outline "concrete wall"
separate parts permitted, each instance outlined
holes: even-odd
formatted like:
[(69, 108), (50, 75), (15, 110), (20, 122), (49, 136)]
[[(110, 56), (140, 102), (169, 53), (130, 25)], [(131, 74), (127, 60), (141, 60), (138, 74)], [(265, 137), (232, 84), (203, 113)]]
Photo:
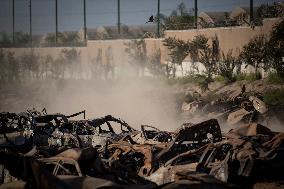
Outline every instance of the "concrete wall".
[[(125, 44), (129, 42), (131, 42), (131, 40), (125, 40), (119, 39), (117, 40), (91, 40), (87, 42), (87, 46), (85, 47), (75, 47), (76, 50), (80, 51), (81, 55), (82, 62), (87, 62), (95, 58), (96, 58), (99, 49), (102, 49), (102, 54), (103, 60), (105, 59), (106, 51), (110, 46), (112, 48), (114, 61), (120, 64), (122, 64), (126, 63), (130, 61), (128, 55), (125, 51), (126, 46)], [(14, 52), (16, 57), (21, 56), (21, 54), (25, 53), (29, 53), (33, 50), (33, 53), (44, 56), (49, 55), (53, 56), (54, 58), (58, 57), (63, 49), (73, 49), (70, 47), (43, 47), (39, 48), (7, 48), (3, 50), (6, 51)], [(146, 42), (147, 54), (149, 57), (153, 53), (160, 48), (163, 49), (167, 48), (162, 45), (162, 39), (145, 39)]]
[[(253, 28), (244, 26), (234, 27), (210, 28), (205, 29), (189, 30), (180, 30), (182, 31), (169, 30), (165, 32), (165, 37), (175, 37), (179, 39), (186, 40), (192, 40), (198, 35), (204, 35), (210, 39), (217, 36), (219, 40), (220, 49), (225, 53), (231, 49), (233, 50), (233, 55), (239, 55), (244, 45), (245, 45), (253, 38), (258, 35), (264, 35), (268, 36), (271, 32), (274, 26), (282, 20), (279, 18), (273, 18), (271, 19), (264, 19), (263, 26)], [(197, 65), (199, 69), (192, 69), (197, 66), (193, 64), (189, 55), (185, 60), (183, 64), (184, 73), (190, 73), (198, 71), (198, 73), (202, 73), (205, 69), (203, 65), (199, 63)], [(252, 72), (255, 70), (250, 66), (246, 67), (242, 64), (242, 72)], [(265, 77), (267, 73), (265, 71), (260, 69), (261, 74)], [(181, 76), (181, 71), (179, 67), (177, 70), (177, 76)], [(167, 50), (165, 48), (163, 56), (167, 58)]]
[(170, 30), (165, 32), (165, 37), (175, 37), (179, 39), (186, 40), (190, 40), (194, 39), (195, 36), (200, 35), (204, 35), (209, 38), (211, 38), (215, 36), (216, 35), (218, 37), (221, 50), (225, 52), (225, 53), (229, 50), (231, 49), (237, 54), (242, 48), (245, 45), (249, 42), (249, 40), (258, 35), (269, 35), (272, 30), (273, 26), (278, 23), (279, 23), (280, 19), (277, 18), (273, 19), (265, 19), (263, 22), (263, 26), (253, 28), (249, 27), (242, 26), (238, 27), (232, 27), (212, 28), (192, 30), (174, 31), (170, 31)]
[[(210, 38), (216, 36), (218, 37), (220, 45), (222, 51), (225, 52), (232, 48), (237, 55), (244, 45), (248, 43), (250, 39), (260, 34), (269, 35), (274, 25), (280, 21), (280, 19), (265, 19), (263, 22), (263, 26), (252, 29), (251, 27), (240, 27), (214, 28), (191, 30), (167, 31), (165, 33), (165, 37), (174, 37), (185, 40), (192, 40), (196, 36), (201, 34), (206, 36)], [(88, 63), (97, 56), (98, 49), (102, 49), (103, 57), (104, 59), (106, 50), (109, 47), (111, 47), (113, 51), (113, 55), (114, 63), (122, 65), (130, 61), (128, 55), (125, 51), (125, 43), (132, 41), (130, 40), (104, 40), (88, 41), (87, 46), (85, 47), (76, 47), (77, 50), (81, 52), (82, 58), (82, 63)], [(163, 44), (162, 39), (145, 39), (146, 42), (147, 52), (149, 56), (154, 53), (160, 48), (162, 56), (162, 61), (165, 62), (169, 60), (167, 48)], [(49, 54), (55, 57), (59, 55), (63, 47), (51, 47), (49, 48), (34, 48), (33, 50), (36, 54), (45, 55)], [(15, 52), (15, 55), (18, 56), (25, 52), (26, 54), (32, 50), (29, 48), (10, 48), (4, 50), (11, 51)], [(185, 63), (190, 61), (190, 57), (186, 57)]]

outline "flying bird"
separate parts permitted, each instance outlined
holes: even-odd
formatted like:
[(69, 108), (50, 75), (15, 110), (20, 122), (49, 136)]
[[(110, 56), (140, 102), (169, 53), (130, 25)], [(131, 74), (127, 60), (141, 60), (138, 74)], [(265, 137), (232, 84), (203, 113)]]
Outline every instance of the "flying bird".
[(154, 18), (153, 15), (151, 15), (146, 23), (153, 22), (154, 22)]

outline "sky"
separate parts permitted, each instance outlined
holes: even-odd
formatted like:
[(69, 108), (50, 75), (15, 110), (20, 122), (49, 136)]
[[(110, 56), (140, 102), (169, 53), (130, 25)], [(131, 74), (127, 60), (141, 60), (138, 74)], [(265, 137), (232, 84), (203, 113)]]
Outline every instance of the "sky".
[[(87, 28), (93, 28), (106, 25), (117, 25), (117, 0), (86, 0), (86, 10)], [(120, 0), (121, 9), (121, 23), (128, 25), (144, 25), (150, 16), (157, 14), (157, 0)], [(55, 0), (32, 0), (32, 26), (33, 34), (39, 34), (55, 32)], [(83, 27), (83, 0), (58, 0), (58, 19), (59, 31), (73, 31), (78, 30)], [(230, 11), (239, 6), (249, 6), (250, 0), (198, 0), (198, 11)], [(15, 0), (15, 30), (29, 33), (29, 0)], [(0, 32), (12, 33), (12, 0), (0, 0)], [(162, 14), (169, 15), (182, 2), (186, 4), (188, 10), (192, 10), (194, 6), (194, 0), (160, 0), (160, 11)], [(284, 0), (254, 0), (254, 5), (258, 6), (263, 3), (284, 2)]]

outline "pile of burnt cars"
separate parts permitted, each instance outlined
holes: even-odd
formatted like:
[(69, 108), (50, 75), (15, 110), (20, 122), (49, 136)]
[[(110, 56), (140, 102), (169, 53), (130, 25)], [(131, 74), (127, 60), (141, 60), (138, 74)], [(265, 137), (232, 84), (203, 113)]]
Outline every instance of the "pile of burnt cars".
[(212, 100), (205, 100), (201, 98), (197, 99), (191, 99), (184, 101), (181, 107), (182, 114), (192, 117), (196, 115), (200, 115), (203, 117), (208, 117), (208, 119), (213, 118), (220, 120), (228, 125), (237, 125), (245, 123), (258, 122), (262, 122), (267, 119), (270, 115), (269, 114), (268, 108), (264, 102), (262, 94), (249, 92), (245, 92), (245, 87), (244, 89), (235, 91), (226, 91), (226, 93), (214, 94), (216, 99)]
[[(212, 119), (196, 124), (184, 123), (173, 132), (163, 131), (148, 125), (142, 125), (140, 130), (135, 129), (121, 119), (109, 115), (94, 119), (85, 119), (85, 111), (66, 116), (62, 114), (47, 114), (45, 110), (41, 112), (34, 110), (30, 110), (20, 114), (4, 112), (0, 114), (0, 148), (1, 188), (135, 188), (240, 188), (283, 187), (284, 176), (283, 172), (284, 164), (284, 133), (274, 132), (262, 125), (253, 122), (235, 128), (226, 133), (222, 133), (217, 119)], [(84, 119), (73, 119), (74, 117), (83, 115)]]

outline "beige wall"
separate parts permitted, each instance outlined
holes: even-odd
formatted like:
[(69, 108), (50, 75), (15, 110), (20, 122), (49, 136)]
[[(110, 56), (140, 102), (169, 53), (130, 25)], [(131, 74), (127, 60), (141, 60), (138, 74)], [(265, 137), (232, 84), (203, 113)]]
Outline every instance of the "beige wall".
[[(242, 48), (252, 38), (257, 35), (263, 34), (267, 35), (271, 32), (272, 28), (280, 19), (265, 19), (262, 27), (256, 27), (253, 29), (250, 27), (241, 27), (219, 28), (214, 28), (191, 30), (167, 31), (165, 33), (165, 37), (174, 37), (185, 40), (191, 40), (197, 35), (201, 34), (206, 36), (210, 38), (216, 35), (219, 39), (221, 50), (226, 51), (232, 49), (236, 52), (237, 50)], [(82, 62), (88, 62), (92, 59), (96, 57), (98, 49), (102, 49), (104, 59), (105, 55), (105, 50), (109, 47), (113, 48), (114, 60), (115, 64), (123, 64), (129, 61), (127, 53), (125, 53), (125, 44), (131, 40), (118, 40), (104, 40), (88, 41), (87, 46), (85, 47), (76, 47), (76, 49), (80, 51), (82, 56)], [(168, 60), (167, 49), (163, 45), (162, 39), (145, 39), (147, 48), (147, 53), (149, 56), (153, 53), (160, 48), (162, 55), (162, 60), (163, 62)], [(57, 57), (64, 48), (60, 47), (51, 47), (47, 48), (34, 48), (33, 51), (37, 54), (45, 55), (49, 54), (55, 57)], [(29, 48), (10, 48), (4, 50), (15, 52), (16, 56), (20, 55), (24, 52), (29, 52), (32, 50)]]
[(211, 38), (215, 36), (216, 35), (218, 37), (221, 50), (225, 52), (226, 52), (231, 49), (236, 53), (240, 50), (241, 50), (243, 46), (249, 42), (249, 40), (256, 36), (261, 34), (268, 35), (269, 35), (274, 25), (280, 21), (280, 19), (265, 19), (263, 22), (263, 26), (259, 27), (255, 27), (253, 30), (251, 27), (240, 26), (242, 27), (229, 27), (215, 28), (199, 29), (195, 30), (173, 31), (166, 31), (165, 33), (165, 37), (175, 37), (179, 39), (188, 40), (192, 40), (195, 36), (200, 35), (204, 35), (209, 38)]

